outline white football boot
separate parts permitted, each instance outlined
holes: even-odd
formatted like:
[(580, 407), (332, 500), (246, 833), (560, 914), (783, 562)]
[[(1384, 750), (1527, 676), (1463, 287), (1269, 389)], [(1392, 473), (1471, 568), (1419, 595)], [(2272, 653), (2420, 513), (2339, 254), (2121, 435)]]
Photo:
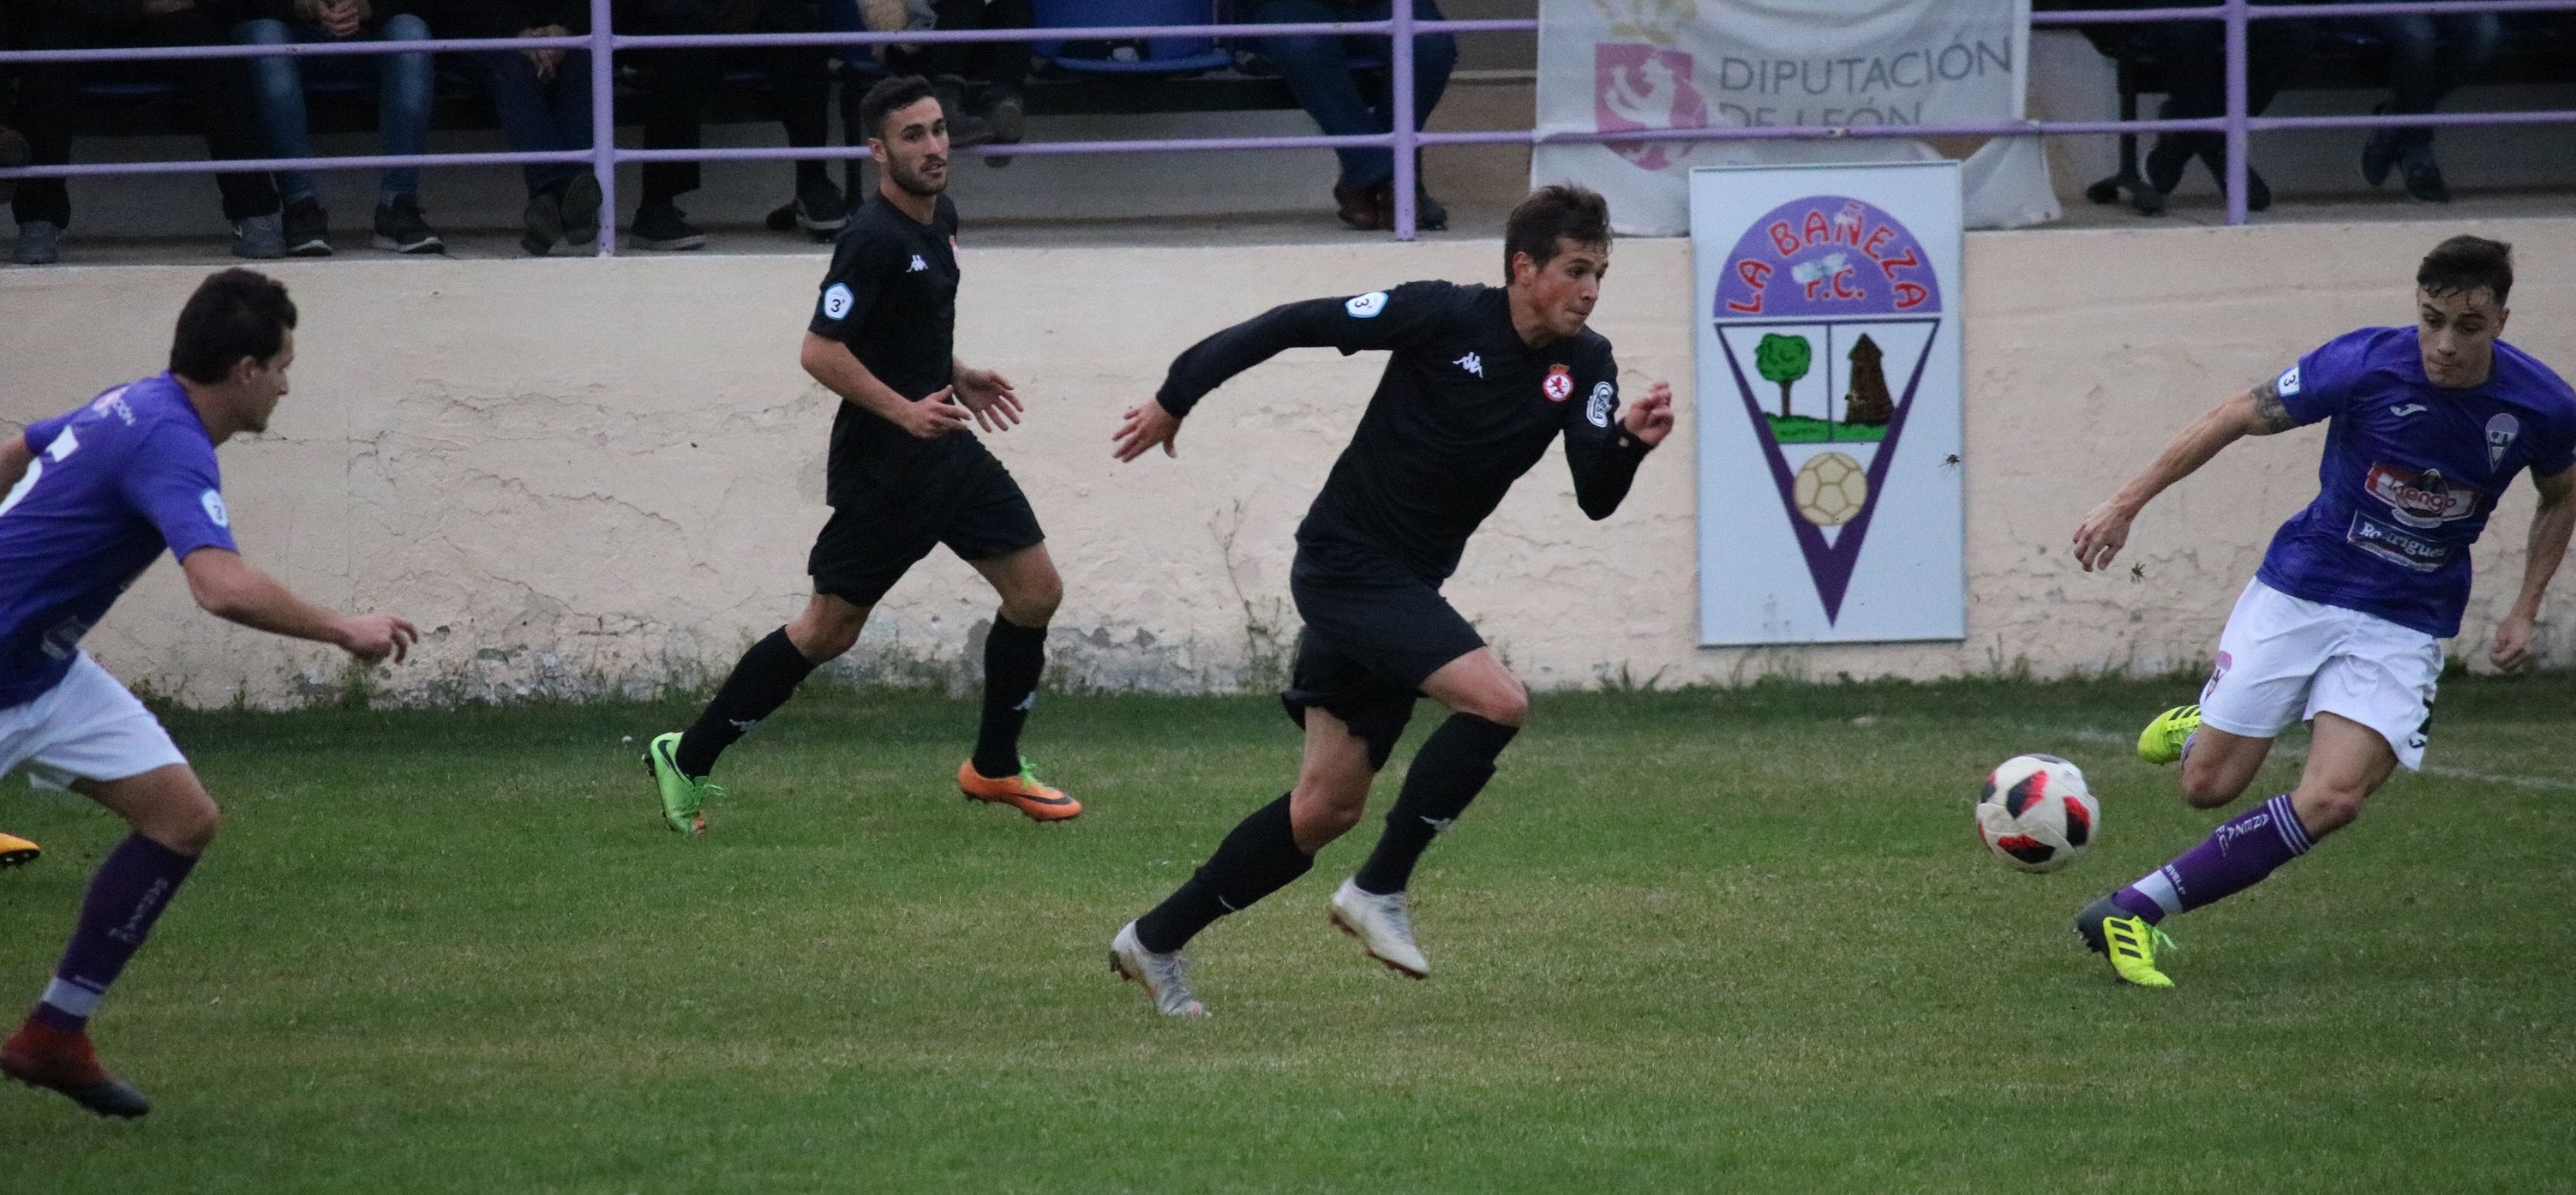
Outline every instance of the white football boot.
[(1372, 894), (1357, 888), (1354, 880), (1345, 879), (1331, 898), (1328, 915), (1332, 924), (1361, 941), (1367, 954), (1399, 973), (1418, 979), (1428, 977), (1429, 963), (1416, 944), (1410, 927), (1407, 899), (1403, 892), (1383, 895)]
[(1185, 978), (1186, 961), (1179, 951), (1159, 955), (1143, 947), (1137, 935), (1135, 923), (1131, 921), (1112, 939), (1109, 962), (1112, 973), (1123, 979), (1140, 983), (1145, 987), (1162, 1015), (1180, 1017), (1205, 1017), (1208, 1011), (1190, 992)]

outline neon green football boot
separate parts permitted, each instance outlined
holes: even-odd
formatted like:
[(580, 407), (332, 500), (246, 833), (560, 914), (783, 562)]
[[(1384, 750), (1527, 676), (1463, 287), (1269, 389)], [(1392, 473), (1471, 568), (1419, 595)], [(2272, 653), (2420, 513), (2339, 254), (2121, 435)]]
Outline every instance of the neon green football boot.
[(679, 731), (658, 735), (650, 742), (645, 762), (659, 789), (664, 819), (672, 831), (701, 835), (706, 834), (706, 820), (702, 807), (706, 799), (724, 797), (723, 788), (703, 779), (694, 779), (683, 774), (676, 762), (675, 753), (682, 736)]
[(2200, 707), (2196, 704), (2171, 708), (2152, 720), (2139, 735), (2136, 752), (2144, 761), (2158, 765), (2170, 764), (2180, 759), (2187, 741), (2201, 725)]
[(2170, 989), (2174, 982), (2154, 966), (2157, 950), (2174, 950), (2174, 942), (2162, 929), (2124, 911), (2106, 896), (2087, 906), (2077, 917), (2075, 928), (2089, 950), (2108, 956), (2116, 976), (2129, 984), (2152, 989)]

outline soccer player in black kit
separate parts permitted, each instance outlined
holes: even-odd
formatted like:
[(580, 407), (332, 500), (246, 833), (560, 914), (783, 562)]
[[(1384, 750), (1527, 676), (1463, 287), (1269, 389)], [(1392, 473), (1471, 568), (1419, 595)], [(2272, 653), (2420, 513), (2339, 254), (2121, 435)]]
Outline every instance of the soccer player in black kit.
[(969, 429), (969, 422), (998, 433), (1017, 424), (1024, 408), (1008, 379), (958, 362), (952, 348), (959, 267), (956, 256), (957, 211), (946, 197), (948, 134), (932, 85), (909, 75), (880, 81), (862, 98), (859, 117), (881, 172), (880, 185), (841, 232), (801, 353), (803, 369), (843, 399), (835, 418), (827, 467), (827, 497), (833, 511), (808, 557), (815, 590), (803, 613), (750, 648), (690, 728), (653, 738), (646, 755), (672, 830), (704, 833), (703, 801), (723, 793), (706, 779), (720, 753), (785, 702), (811, 671), (853, 647), (872, 607), (911, 566), (943, 543), (993, 583), (1001, 604), (986, 642), (982, 721), (974, 753), (960, 768), (957, 784), (969, 798), (1014, 806), (1034, 820), (1063, 820), (1082, 812), (1076, 800), (1036, 780), (1017, 748), (1042, 670), (1046, 630), (1063, 590), (1031, 508), (1011, 475)]
[(1186, 985), (1181, 946), (1222, 915), (1243, 909), (1306, 873), (1316, 852), (1354, 826), (1420, 695), (1434, 698), (1454, 711), (1418, 750), (1374, 853), (1330, 898), (1329, 917), (1383, 964), (1419, 979), (1429, 972), (1410, 930), (1405, 893), (1416, 860), (1478, 794), (1527, 715), (1527, 691), (1439, 592), (1473, 531), (1562, 432), (1580, 507), (1594, 520), (1608, 517), (1625, 497), (1639, 463), (1673, 428), (1670, 387), (1659, 381), (1623, 412), (1610, 343), (1586, 327), (1607, 267), (1611, 233), (1603, 198), (1577, 186), (1540, 188), (1514, 210), (1507, 225), (1505, 288), (1426, 281), (1354, 297), (1293, 302), (1211, 336), (1180, 355), (1154, 400), (1131, 409), (1115, 435), (1117, 459), (1130, 462), (1159, 444), (1169, 455), (1185, 415), (1225, 380), (1293, 346), (1393, 351), (1362, 421), (1299, 528), (1290, 588), (1304, 625), (1284, 705), (1305, 730), (1304, 758), (1294, 789), (1240, 822), (1193, 877), (1156, 908), (1120, 930), (1111, 944), (1112, 971), (1145, 986), (1163, 1015), (1205, 1015)]

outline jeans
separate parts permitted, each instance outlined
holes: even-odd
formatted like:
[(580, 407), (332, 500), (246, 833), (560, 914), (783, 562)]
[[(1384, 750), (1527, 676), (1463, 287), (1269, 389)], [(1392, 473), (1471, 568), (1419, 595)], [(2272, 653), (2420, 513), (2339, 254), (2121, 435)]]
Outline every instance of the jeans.
[[(2169, 93), (2160, 115), (2167, 119), (2193, 119), (2225, 115), (2224, 26), (2216, 22), (2157, 22), (2151, 43), (2168, 80)], [(2311, 52), (2318, 32), (2314, 21), (2294, 18), (2249, 21), (2247, 40), (2248, 115), (2263, 113), (2278, 94), (2292, 69)], [(2223, 161), (2225, 135), (2217, 132), (2191, 133), (2161, 133), (2157, 143)]]
[[(324, 78), (376, 78), (380, 86), (379, 115), (382, 152), (387, 155), (418, 155), (425, 151), (433, 84), (431, 56), (423, 52), (365, 56), (263, 57), (248, 60), (257, 114), (270, 149), (279, 157), (313, 157), (302, 80), (305, 70)], [(242, 23), (235, 39), (246, 44), (275, 45), (320, 43), (334, 40), (317, 25), (258, 19)], [(386, 18), (374, 32), (385, 41), (418, 41), (430, 38), (427, 22), (409, 13)], [(286, 204), (310, 200), (318, 193), (315, 177), (309, 170), (287, 170), (277, 173), (279, 195)], [(418, 193), (419, 171), (417, 167), (397, 167), (386, 170), (380, 183), (379, 202)]]
[[(2489, 12), (2451, 15), (2408, 15), (2367, 18), (2373, 30), (2390, 44), (2393, 95), (2385, 111), (2396, 114), (2430, 113), (2451, 90), (2472, 80), (2494, 59), (2503, 35), (2499, 14)], [(2394, 130), (2395, 146), (2401, 150), (2429, 149), (2435, 131), (2429, 127), (2411, 127)]]
[[(1261, 39), (1261, 51), (1277, 66), (1300, 102), (1327, 136), (1382, 134), (1393, 130), (1391, 70), (1385, 80), (1372, 80), (1367, 93), (1351, 64), (1352, 58), (1390, 59), (1391, 40), (1365, 37), (1285, 36)], [(1439, 100), (1458, 57), (1455, 39), (1447, 33), (1415, 36), (1414, 124), (1419, 132)], [(1387, 20), (1392, 12), (1392, 0), (1364, 0), (1355, 4), (1332, 3), (1327, 0), (1268, 0), (1259, 7), (1255, 19), (1263, 24)], [(1339, 148), (1342, 185), (1355, 190), (1388, 181), (1395, 171), (1392, 150), (1382, 147)], [(1414, 17), (1421, 20), (1443, 20), (1435, 0), (1412, 0)]]
[[(539, 80), (533, 63), (520, 51), (498, 51), (473, 55), (487, 75), (492, 105), (513, 152), (545, 152), (592, 149), (592, 97), (589, 58), (586, 52), (570, 51), (558, 62), (550, 80)], [(590, 170), (580, 163), (540, 163), (523, 166), (523, 175), (530, 196)]]

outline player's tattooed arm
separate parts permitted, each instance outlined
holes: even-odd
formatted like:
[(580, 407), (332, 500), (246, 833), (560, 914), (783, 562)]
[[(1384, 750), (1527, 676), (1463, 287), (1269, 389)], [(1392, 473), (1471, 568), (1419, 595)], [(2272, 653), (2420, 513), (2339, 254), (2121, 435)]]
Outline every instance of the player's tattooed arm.
[(2279, 392), (2277, 379), (2263, 381), (2250, 392), (2253, 406), (2252, 415), (2247, 428), (2248, 434), (2259, 435), (2276, 434), (2298, 426), (2296, 419), (2288, 412)]

